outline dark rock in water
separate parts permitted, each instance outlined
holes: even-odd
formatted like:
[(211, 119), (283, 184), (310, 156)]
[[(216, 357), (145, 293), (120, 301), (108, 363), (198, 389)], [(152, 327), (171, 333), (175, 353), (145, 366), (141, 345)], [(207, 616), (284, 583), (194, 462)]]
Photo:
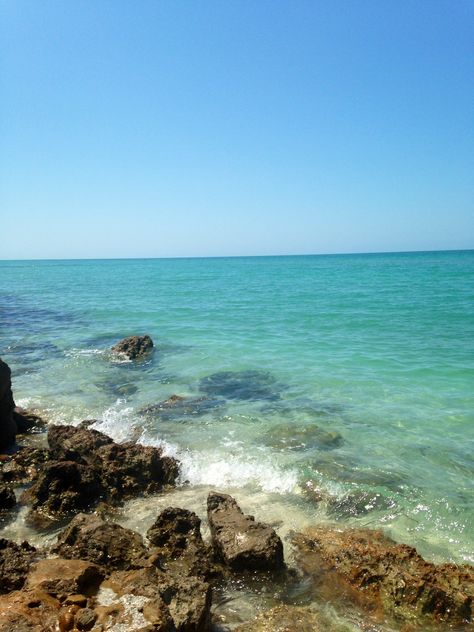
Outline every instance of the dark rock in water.
[(128, 337), (120, 341), (111, 348), (112, 352), (122, 354), (132, 360), (139, 359), (149, 354), (153, 348), (153, 341), (149, 335), (145, 335), (143, 336), (134, 336)]
[(155, 548), (155, 553), (160, 561), (160, 566), (169, 572), (176, 574), (181, 573), (185, 575), (199, 576), (205, 579), (209, 577), (211, 573), (210, 553), (209, 547), (203, 542), (200, 530), (200, 520), (196, 514), (184, 509), (170, 507), (163, 510), (154, 523), (147, 532), (148, 539)]
[(294, 536), (294, 542), (299, 553), (298, 562), (301, 568), (309, 577), (313, 576), (316, 582), (321, 582), (321, 574), (333, 575), (332, 583), (339, 583), (354, 591), (354, 599), (360, 598), (366, 607), (372, 611), (382, 609), (385, 613), (394, 615), (399, 619), (423, 621), (425, 617), (455, 625), (472, 622), (474, 597), (474, 569), (470, 566), (458, 566), (450, 564), (436, 565), (426, 561), (410, 546), (397, 544), (381, 532), (362, 529), (339, 530), (321, 527)]
[(53, 552), (67, 559), (74, 559), (89, 560), (110, 570), (125, 570), (142, 567), (147, 556), (147, 551), (139, 534), (114, 523), (108, 523), (94, 515), (79, 514), (74, 517), (66, 528), (59, 534), (57, 544), (52, 548)]
[(4, 539), (0, 539), (0, 593), (5, 593), (22, 588), (25, 582), (31, 564), (37, 560), (41, 555), (34, 547), (25, 542), (20, 544)]
[(289, 605), (279, 605), (269, 610), (263, 611), (253, 620), (234, 629), (234, 632), (324, 632), (328, 629), (315, 611), (308, 607)]
[(7, 510), (13, 508), (16, 504), (16, 497), (14, 491), (12, 487), (3, 483), (0, 483), (0, 510)]
[(396, 504), (393, 499), (383, 496), (379, 493), (361, 491), (348, 494), (341, 498), (331, 498), (328, 503), (328, 514), (335, 517), (340, 518), (358, 517), (365, 515), (374, 510), (386, 510), (395, 508)]
[(230, 371), (218, 372), (204, 378), (200, 382), (200, 390), (209, 395), (234, 400), (275, 400), (279, 398), (279, 394), (276, 392), (277, 384), (275, 378), (269, 373), (265, 371), (255, 370), (247, 370), (234, 372)]
[(67, 515), (92, 508), (104, 494), (102, 482), (95, 471), (89, 466), (72, 461), (54, 461), (47, 463), (30, 488), (26, 490), (22, 496), (20, 501), (30, 504), (33, 512), (30, 516), (30, 522), (41, 524), (40, 518), (52, 518), (58, 516)]
[(117, 379), (107, 378), (97, 382), (94, 384), (109, 395), (119, 398), (122, 397), (128, 397), (134, 394), (138, 391), (138, 387), (136, 384), (129, 382), (122, 382)]
[(199, 417), (214, 411), (224, 406), (226, 402), (222, 399), (203, 396), (199, 397), (184, 397), (176, 395), (172, 395), (169, 399), (144, 407), (137, 412), (142, 415), (152, 417), (157, 417), (163, 421), (168, 421), (192, 417)]
[(9, 460), (1, 464), (0, 469), (0, 479), (6, 482), (11, 482), (17, 485), (29, 484), (37, 475), (49, 458), (49, 452), (47, 449), (30, 447), (25, 446), (21, 448), (10, 457)]
[(80, 426), (53, 425), (48, 428), (48, 441), (51, 459), (64, 460), (72, 460), (82, 463), (89, 463), (90, 461), (101, 447), (112, 444), (113, 440), (102, 432), (89, 428), (84, 428)]
[(11, 371), (8, 365), (0, 359), (0, 449), (6, 448), (14, 443), (17, 431), (17, 427), (13, 416), (13, 412), (15, 405), (11, 388)]
[(54, 558), (40, 560), (32, 566), (26, 580), (25, 589), (40, 590), (48, 594), (55, 596), (70, 594), (94, 594), (105, 575), (105, 571), (92, 562), (83, 560)]
[(276, 570), (284, 567), (283, 552), (283, 545), (273, 528), (265, 524), (256, 522), (253, 516), (243, 514), (235, 500), (230, 495), (211, 492), (208, 497), (207, 504), (207, 511), (214, 549), (223, 562), (233, 570), (237, 571), (248, 570)]
[(15, 407), (13, 411), (13, 418), (16, 424), (18, 434), (22, 434), (34, 431), (40, 431), (44, 429), (46, 425), (46, 423), (40, 416), (29, 410), (19, 407)]
[(341, 446), (343, 442), (342, 436), (336, 431), (326, 431), (315, 425), (307, 425), (286, 424), (273, 427), (264, 437), (264, 443), (274, 448), (279, 449), (297, 451), (313, 450), (317, 449), (322, 450), (327, 450), (334, 449)]
[(377, 487), (382, 487), (395, 492), (399, 492), (407, 482), (406, 478), (401, 473), (382, 469), (368, 468), (364, 468), (361, 463), (345, 454), (338, 454), (336, 458), (331, 455), (327, 455), (320, 453), (317, 458), (311, 464), (312, 468), (319, 473), (335, 480), (360, 485), (366, 485), (372, 488)]

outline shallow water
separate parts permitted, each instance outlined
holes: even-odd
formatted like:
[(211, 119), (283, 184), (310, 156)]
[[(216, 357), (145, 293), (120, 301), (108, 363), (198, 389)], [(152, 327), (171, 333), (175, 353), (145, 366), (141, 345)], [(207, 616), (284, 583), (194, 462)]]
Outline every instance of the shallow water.
[[(182, 462), (183, 501), (189, 492), (203, 502), (208, 487), (231, 492), (259, 517), (279, 525), (279, 533), (322, 520), (384, 528), (394, 539), (415, 545), (423, 555), (436, 561), (474, 562), (474, 388), (474, 251), (368, 255), (211, 259), (0, 262), (0, 354), (12, 369), (16, 402), (42, 409), (51, 420), (72, 423), (96, 417), (98, 427), (119, 440), (134, 437), (148, 444), (163, 445)], [(149, 333), (155, 342), (154, 356), (139, 364), (120, 361), (106, 350), (121, 337), (136, 333)], [(192, 398), (174, 409), (145, 409), (175, 395)]]

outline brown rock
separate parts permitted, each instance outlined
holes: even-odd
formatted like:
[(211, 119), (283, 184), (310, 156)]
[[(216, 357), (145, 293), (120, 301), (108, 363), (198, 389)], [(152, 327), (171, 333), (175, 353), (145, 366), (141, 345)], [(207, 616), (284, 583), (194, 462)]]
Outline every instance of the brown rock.
[(198, 576), (205, 579), (211, 575), (210, 549), (203, 541), (200, 530), (200, 520), (196, 514), (184, 509), (170, 507), (163, 510), (147, 533), (148, 540), (155, 548), (155, 552), (158, 556), (162, 567), (170, 572)]
[(47, 632), (55, 630), (62, 632), (58, 625), (58, 620), (60, 612), (60, 606), (59, 601), (48, 595), (39, 591), (15, 591), (6, 595), (0, 596), (0, 632)]
[(11, 388), (11, 371), (8, 365), (0, 359), (0, 449), (6, 448), (14, 443), (17, 430), (16, 424), (13, 418), (13, 412), (15, 405)]
[(0, 470), (2, 479), (6, 482), (12, 482), (18, 485), (29, 484), (37, 475), (49, 458), (49, 451), (42, 448), (37, 448), (29, 447), (22, 447), (9, 458), (6, 462), (2, 464)]
[(321, 623), (317, 614), (308, 607), (301, 607), (289, 605), (279, 605), (258, 615), (254, 620), (243, 625), (237, 627), (234, 632), (322, 632), (327, 629)]
[(56, 460), (74, 461), (85, 464), (90, 464), (99, 448), (105, 445), (112, 444), (113, 440), (103, 433), (94, 429), (63, 425), (53, 425), (48, 428), (48, 442), (50, 450), (50, 458)]
[(122, 354), (131, 359), (140, 359), (149, 354), (153, 348), (153, 341), (149, 335), (142, 336), (133, 336), (125, 338), (112, 347), (112, 352)]
[[(81, 593), (91, 595), (95, 593), (100, 583), (104, 577), (104, 570), (95, 564), (85, 560), (53, 558), (41, 560), (34, 565), (28, 575), (25, 586), (26, 589), (36, 589), (54, 596), (65, 594), (74, 594)], [(77, 603), (73, 604), (69, 603), (69, 605), (77, 605)], [(86, 599), (83, 594), (83, 599)]]
[(436, 565), (426, 561), (411, 547), (396, 543), (379, 531), (361, 529), (339, 530), (328, 528), (313, 528), (305, 534), (298, 534), (293, 538), (299, 552), (299, 565), (309, 575), (317, 576), (328, 571), (333, 573), (350, 587), (361, 591), (368, 606), (374, 609), (381, 609), (402, 619), (410, 619), (428, 616), (437, 621), (456, 623), (471, 622), (474, 596), (474, 569), (469, 566), (458, 566), (450, 564)]
[(31, 564), (37, 560), (41, 555), (33, 546), (29, 545), (26, 541), (20, 544), (4, 539), (0, 539), (0, 593), (5, 593), (22, 588), (25, 582)]
[(244, 515), (234, 499), (229, 495), (211, 492), (208, 497), (207, 505), (208, 515), (214, 549), (223, 562), (235, 571), (250, 570), (274, 570), (283, 568), (284, 564), (283, 555), (283, 545), (273, 528), (265, 524), (256, 522), (253, 516)]
[(147, 551), (139, 534), (114, 523), (108, 523), (94, 515), (78, 514), (59, 535), (57, 543), (53, 548), (53, 552), (67, 559), (76, 559), (89, 560), (103, 566), (109, 570), (116, 570), (137, 568), (143, 566)]
[(16, 497), (14, 491), (12, 487), (3, 483), (0, 483), (0, 510), (7, 510), (13, 508), (16, 504)]
[(76, 627), (81, 631), (87, 631), (92, 629), (97, 619), (97, 615), (92, 609), (88, 608), (82, 608), (77, 614), (75, 618)]

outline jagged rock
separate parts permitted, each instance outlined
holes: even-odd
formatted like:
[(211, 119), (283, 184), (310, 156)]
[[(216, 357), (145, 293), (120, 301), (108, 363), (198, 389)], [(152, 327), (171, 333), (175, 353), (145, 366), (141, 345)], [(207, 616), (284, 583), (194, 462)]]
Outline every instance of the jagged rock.
[(207, 504), (207, 509), (213, 544), (215, 551), (225, 564), (235, 571), (248, 570), (275, 570), (284, 567), (283, 552), (283, 545), (273, 528), (265, 524), (256, 522), (253, 516), (245, 515), (236, 502), (231, 496), (215, 492), (211, 492), (208, 497)]
[(182, 573), (207, 578), (211, 575), (212, 571), (209, 548), (203, 541), (200, 530), (200, 520), (196, 514), (184, 509), (170, 507), (163, 510), (154, 523), (147, 532), (148, 539), (155, 548), (161, 567), (172, 573)]
[(317, 614), (308, 607), (301, 607), (290, 605), (280, 605), (269, 610), (262, 612), (253, 620), (245, 624), (235, 628), (234, 632), (323, 632), (326, 628), (321, 623)]
[(52, 548), (53, 552), (67, 559), (74, 559), (89, 560), (103, 566), (109, 570), (121, 570), (137, 568), (143, 566), (147, 551), (139, 534), (114, 523), (108, 523), (94, 515), (78, 514), (58, 536), (57, 544)]
[(103, 433), (94, 429), (63, 425), (53, 425), (48, 428), (48, 433), (47, 437), (50, 450), (50, 458), (56, 460), (74, 461), (85, 464), (89, 464), (95, 461), (95, 456), (97, 452), (102, 446), (112, 444), (113, 440)]
[(72, 461), (54, 461), (46, 464), (32, 485), (21, 497), (22, 502), (31, 503), (32, 509), (31, 521), (40, 516), (48, 518), (70, 514), (89, 509), (105, 494), (100, 479), (95, 471), (86, 465)]
[(362, 591), (366, 603), (372, 608), (380, 608), (400, 619), (413, 619), (428, 616), (436, 620), (455, 624), (472, 621), (474, 594), (474, 569), (469, 566), (458, 566), (450, 564), (436, 565), (426, 561), (412, 547), (396, 543), (381, 532), (362, 529), (339, 530), (320, 527), (294, 536), (294, 542), (299, 552), (299, 566), (310, 576), (319, 577), (321, 573), (335, 573), (337, 582), (345, 582), (348, 587)]
[(40, 416), (29, 410), (16, 406), (13, 411), (12, 415), (17, 427), (18, 434), (22, 434), (37, 430), (42, 430), (46, 425), (46, 423)]
[(41, 555), (33, 546), (29, 545), (26, 541), (20, 544), (4, 539), (0, 539), (0, 593), (7, 593), (22, 588), (25, 582), (31, 564), (37, 560)]
[(6, 482), (11, 482), (17, 485), (29, 484), (37, 475), (49, 458), (49, 451), (43, 448), (25, 447), (21, 447), (17, 452), (10, 456), (9, 460), (1, 464), (0, 471), (0, 478)]
[(60, 627), (60, 604), (58, 600), (43, 592), (35, 590), (33, 591), (17, 591), (11, 592), (7, 595), (0, 596), (0, 632), (43, 632), (57, 630), (64, 631), (72, 628)]
[(149, 354), (153, 348), (153, 341), (149, 335), (142, 336), (133, 336), (125, 338), (117, 343), (111, 348), (112, 352), (122, 354), (133, 360), (135, 359), (139, 359)]
[(94, 594), (97, 590), (100, 583), (103, 579), (105, 574), (104, 570), (92, 562), (76, 559), (69, 559), (53, 558), (51, 559), (44, 559), (34, 564), (26, 579), (25, 589), (38, 590), (54, 596), (65, 594)]
[(13, 412), (15, 405), (11, 388), (11, 371), (9, 366), (0, 359), (0, 449), (6, 448), (14, 443), (17, 430), (16, 424), (13, 418)]
[(13, 508), (16, 504), (16, 497), (14, 491), (12, 487), (3, 483), (0, 483), (0, 510), (7, 510)]

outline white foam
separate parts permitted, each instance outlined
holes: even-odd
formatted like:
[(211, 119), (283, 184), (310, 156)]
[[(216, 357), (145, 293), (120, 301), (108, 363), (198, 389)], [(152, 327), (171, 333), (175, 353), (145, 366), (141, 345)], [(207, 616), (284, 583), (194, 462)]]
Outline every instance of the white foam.
[(103, 355), (105, 352), (101, 349), (94, 348), (86, 349), (72, 348), (64, 352), (66, 357), (77, 357), (86, 356)]

